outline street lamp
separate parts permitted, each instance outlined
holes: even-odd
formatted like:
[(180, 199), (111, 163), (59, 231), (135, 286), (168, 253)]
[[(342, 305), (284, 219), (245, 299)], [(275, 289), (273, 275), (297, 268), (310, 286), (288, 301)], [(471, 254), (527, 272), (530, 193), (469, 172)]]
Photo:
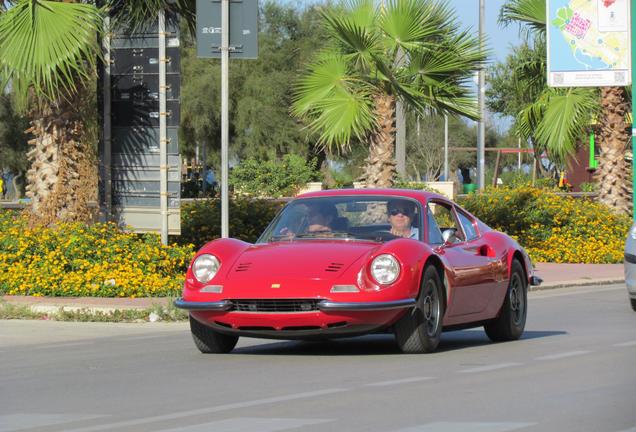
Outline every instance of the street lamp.
[[(483, 64), (479, 71), (478, 99), (479, 111), (478, 132), (477, 155), (477, 182), (479, 190), (483, 190), (485, 186), (485, 72)], [(482, 53), (484, 49), (484, 45), (485, 7), (485, 0), (479, 0), (479, 28), (480, 50)]]

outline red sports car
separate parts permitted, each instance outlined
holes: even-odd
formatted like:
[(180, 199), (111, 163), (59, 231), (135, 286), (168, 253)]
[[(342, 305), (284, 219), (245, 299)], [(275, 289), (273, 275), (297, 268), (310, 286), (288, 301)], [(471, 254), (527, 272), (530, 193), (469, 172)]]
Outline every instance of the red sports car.
[(200, 249), (187, 271), (182, 297), (175, 302), (176, 306), (190, 311), (190, 325), (195, 345), (204, 353), (231, 352), (240, 336), (304, 340), (355, 336), (385, 330), (392, 331), (401, 350), (408, 353), (431, 352), (438, 346), (442, 330), (483, 326), (492, 341), (517, 340), (524, 332), (527, 310), (527, 287), (541, 282), (533, 273), (531, 262), (523, 248), (507, 235), (493, 230), (456, 204), (437, 194), (422, 191), (404, 190), (359, 189), (322, 191), (302, 195), (287, 204), (271, 223), (255, 244), (232, 239), (217, 239)]

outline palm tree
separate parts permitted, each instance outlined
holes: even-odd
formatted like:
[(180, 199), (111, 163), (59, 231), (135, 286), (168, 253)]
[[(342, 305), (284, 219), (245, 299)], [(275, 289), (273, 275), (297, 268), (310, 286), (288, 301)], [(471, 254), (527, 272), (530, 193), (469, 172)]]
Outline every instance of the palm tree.
[(483, 65), (486, 55), (480, 48), (478, 39), (465, 32), (458, 31), (459, 26), (452, 12), (445, 4), (432, 0), (388, 0), (385, 5), (376, 6), (372, 0), (350, 0), (341, 8), (324, 8), (322, 14), (329, 37), (327, 48), (322, 50), (296, 85), (292, 109), (293, 114), (304, 121), (311, 132), (315, 134), (319, 145), (329, 150), (346, 151), (354, 141), (369, 146), (369, 153), (362, 178), (369, 187), (386, 187), (392, 184), (395, 173), (394, 151), (395, 143), (395, 113), (397, 100), (401, 100), (406, 108), (421, 113), (447, 113), (477, 119), (478, 115), (475, 99), (469, 92), (468, 82), (474, 71)]
[[(625, 119), (629, 107), (627, 103), (626, 89), (622, 87), (607, 87), (599, 90), (592, 88), (577, 88), (559, 89), (549, 88), (544, 85), (535, 102), (530, 104), (518, 114), (516, 121), (518, 129), (525, 138), (533, 137), (542, 146), (547, 149), (550, 155), (558, 160), (564, 161), (566, 156), (574, 153), (577, 142), (590, 127), (593, 118), (598, 117), (599, 147), (600, 151), (598, 168), (596, 175), (599, 186), (599, 201), (620, 212), (631, 213), (631, 177), (630, 168), (624, 158), (629, 140)], [(518, 22), (526, 26), (526, 31), (545, 46), (546, 18), (546, 5), (544, 0), (510, 0), (502, 7), (500, 21), (505, 24)], [(528, 80), (533, 74), (544, 82), (545, 70), (543, 66), (540, 71), (526, 72), (525, 79)]]
[(19, 108), (28, 113), (32, 124), (28, 131), (34, 138), (28, 142), (32, 147), (27, 156), (31, 164), (27, 176), (27, 194), (32, 200), (30, 211), (33, 223), (46, 224), (67, 220), (86, 220), (89, 216), (88, 201), (95, 198), (97, 182), (94, 151), (95, 143), (86, 125), (87, 119), (96, 108), (91, 102), (97, 76), (96, 68), (100, 54), (99, 35), (103, 30), (103, 13), (109, 10), (126, 25), (135, 26), (156, 18), (159, 8), (173, 9), (192, 19), (194, 9), (193, 0), (162, 1), (156, 0), (123, 0), (111, 1), (102, 9), (90, 3), (46, 0), (17, 0), (9, 8), (0, 10), (0, 84), (10, 82)]

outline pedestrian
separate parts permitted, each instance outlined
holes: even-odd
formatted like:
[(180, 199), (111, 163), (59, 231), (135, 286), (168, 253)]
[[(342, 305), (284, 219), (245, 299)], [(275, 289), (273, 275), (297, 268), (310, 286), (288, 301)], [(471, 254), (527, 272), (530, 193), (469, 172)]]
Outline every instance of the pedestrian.
[(5, 199), (6, 189), (6, 183), (3, 175), (0, 175), (0, 199), (3, 200)]

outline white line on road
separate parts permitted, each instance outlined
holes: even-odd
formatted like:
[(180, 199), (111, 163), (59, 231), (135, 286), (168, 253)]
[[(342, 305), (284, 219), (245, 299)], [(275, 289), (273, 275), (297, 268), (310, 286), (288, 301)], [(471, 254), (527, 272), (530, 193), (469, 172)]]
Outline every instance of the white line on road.
[(433, 377), (410, 377), (412, 378), (407, 378), (394, 380), (377, 382), (366, 384), (366, 386), (387, 386), (403, 384), (408, 383), (426, 381), (436, 379)]
[(631, 342), (627, 342), (615, 344), (612, 346), (619, 347), (627, 347), (636, 346), (636, 341), (629, 341)]
[(98, 415), (82, 415), (60, 414), (49, 414), (27, 413), (18, 413), (16, 414), (0, 415), (0, 432), (7, 432), (33, 428), (49, 426), (67, 423), (92, 419), (103, 417)]
[(537, 357), (536, 360), (544, 361), (545, 360), (554, 360), (572, 357), (575, 356), (587, 354), (591, 352), (592, 351), (569, 351), (571, 352), (566, 352), (549, 355), (540, 357)]
[(110, 430), (121, 427), (127, 427), (169, 420), (185, 418), (197, 415), (204, 415), (223, 411), (250, 407), (294, 400), (321, 396), (348, 391), (350, 389), (342, 388), (334, 388), (310, 392), (306, 392), (242, 402), (233, 403), (206, 408), (198, 409), (169, 414), (135, 419), (69, 430), (65, 432), (89, 432), (106, 430)]
[(208, 423), (180, 427), (166, 430), (160, 429), (161, 432), (243, 432), (251, 431), (266, 432), (273, 432), (291, 429), (300, 429), (307, 426), (335, 421), (332, 419), (305, 419), (283, 418), (260, 418), (246, 417), (244, 418), (234, 418), (216, 421)]
[(522, 363), (511, 362), (509, 363), (503, 363), (484, 366), (460, 370), (459, 373), (476, 373), (492, 371), (506, 368), (516, 366), (522, 365)]
[(401, 429), (395, 432), (506, 432), (528, 427), (533, 425), (536, 423), (510, 423), (464, 422), (435, 422), (417, 426)]

